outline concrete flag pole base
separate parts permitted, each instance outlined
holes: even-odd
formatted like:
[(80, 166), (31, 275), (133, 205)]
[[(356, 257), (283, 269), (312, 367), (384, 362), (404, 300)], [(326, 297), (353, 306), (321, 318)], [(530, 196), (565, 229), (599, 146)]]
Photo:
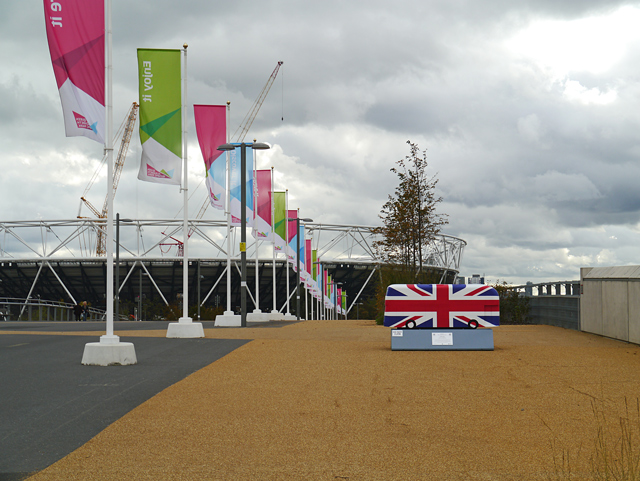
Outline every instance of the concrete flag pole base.
[(283, 318), (283, 320), (288, 321), (296, 321), (297, 319), (298, 318), (290, 313), (286, 313)]
[(137, 364), (137, 359), (133, 343), (119, 341), (119, 336), (112, 336), (104, 335), (100, 337), (100, 342), (86, 343), (81, 363), (84, 365), (96, 365), (100, 366), (121, 365), (130, 365)]
[(177, 322), (169, 323), (166, 338), (201, 338), (205, 337), (202, 323), (194, 323), (191, 318), (187, 317), (188, 318), (183, 317)]
[(232, 311), (226, 311), (221, 315), (217, 315), (215, 320), (214, 327), (241, 327), (241, 316), (236, 314)]
[(272, 310), (268, 315), (269, 320), (272, 321), (276, 321), (283, 320), (284, 318), (283, 314), (276, 310)]
[(247, 321), (250, 322), (269, 322), (269, 315), (268, 313), (264, 313), (259, 309), (253, 309), (255, 310), (251, 313), (247, 313)]

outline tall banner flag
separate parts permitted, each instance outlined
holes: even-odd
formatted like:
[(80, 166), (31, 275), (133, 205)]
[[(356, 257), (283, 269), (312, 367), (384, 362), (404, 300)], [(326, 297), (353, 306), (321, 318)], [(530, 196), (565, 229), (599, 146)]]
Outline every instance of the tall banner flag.
[(194, 105), (194, 113), (197, 136), (205, 164), (206, 174), (206, 183), (212, 207), (221, 210), (225, 209), (226, 185), (226, 156), (222, 156), (223, 151), (217, 150), (219, 146), (226, 143), (226, 105)]
[(296, 234), (297, 224), (296, 220), (288, 220), (289, 219), (295, 219), (299, 216), (297, 210), (287, 210), (287, 220), (288, 225), (287, 227), (288, 231), (287, 248), (287, 257), (289, 262), (296, 265)]
[(286, 252), (286, 248), (287, 242), (285, 241), (286, 235), (286, 192), (272, 192), (272, 196), (274, 237), (274, 247), (277, 251)]
[(182, 169), (182, 129), (181, 68), (180, 49), (138, 49), (139, 93), (140, 137), (142, 145), (142, 155), (138, 179), (149, 182), (173, 185), (181, 185)]
[(270, 241), (273, 239), (271, 223), (271, 192), (272, 188), (271, 181), (271, 169), (267, 170), (256, 170), (257, 195), (256, 204), (256, 212), (254, 230), (254, 237), (259, 240), (266, 240)]
[(62, 105), (66, 136), (83, 136), (104, 144), (105, 134), (105, 8), (103, 0), (86, 1), (78, 0), (44, 0), (46, 31), (53, 68)]
[(310, 290), (313, 286), (313, 279), (311, 275), (311, 239), (305, 239), (305, 277), (304, 275), (305, 282), (305, 286)]
[[(304, 224), (300, 224), (298, 233), (300, 246), (297, 255), (299, 260), (301, 271), (300, 275), (304, 278), (306, 274), (306, 257), (305, 253), (306, 249), (305, 232), (305, 228)], [(296, 239), (294, 245), (298, 246), (297, 245), (298, 240)], [(297, 214), (299, 218), (299, 211)]]
[(318, 277), (318, 264), (317, 253), (317, 249), (311, 250), (312, 254), (311, 262), (312, 264), (312, 277), (317, 283)]
[[(241, 226), (241, 149), (240, 144), (232, 143), (236, 146), (235, 150), (230, 151), (230, 203), (231, 225), (236, 226)], [(254, 188), (253, 159), (253, 149), (250, 147), (246, 147), (246, 225), (253, 228), (254, 222), (253, 208)]]

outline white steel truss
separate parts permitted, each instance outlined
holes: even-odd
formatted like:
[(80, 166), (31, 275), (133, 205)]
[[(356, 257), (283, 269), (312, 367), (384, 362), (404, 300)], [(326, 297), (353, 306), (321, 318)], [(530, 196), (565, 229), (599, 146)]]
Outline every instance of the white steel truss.
[[(106, 228), (104, 220), (84, 219), (65, 220), (5, 221), (0, 223), (0, 260), (41, 260), (54, 259), (85, 260), (96, 259), (95, 251), (97, 234)], [(170, 220), (162, 219), (142, 220), (120, 219), (120, 257), (124, 259), (181, 259), (178, 248), (183, 243), (183, 221), (176, 219)], [(319, 258), (326, 262), (340, 262), (379, 263), (372, 244), (378, 237), (373, 226), (364, 226), (312, 223), (307, 223), (305, 229)], [(189, 229), (192, 233), (189, 247), (193, 258), (226, 259), (226, 221), (212, 220), (189, 220)], [(425, 265), (458, 272), (466, 242), (459, 238), (441, 234), (436, 236), (426, 249)], [(253, 242), (248, 249), (268, 249), (267, 242)], [(239, 242), (232, 242), (233, 250), (231, 257), (239, 257)], [(230, 235), (235, 236), (237, 228)]]
[[(22, 312), (31, 301), (31, 293), (43, 268), (51, 270), (59, 283), (75, 303), (73, 297), (50, 263), (81, 262), (102, 262), (104, 258), (96, 258), (96, 244), (99, 232), (106, 229), (105, 221), (97, 219), (73, 219), (67, 220), (0, 221), (0, 267), (6, 262), (26, 262), (38, 266), (29, 294), (24, 301)], [(146, 220), (120, 219), (119, 228), (119, 256), (121, 261), (134, 261), (121, 286), (126, 283), (136, 265), (140, 265), (167, 306), (168, 301), (145, 266), (144, 262), (182, 261), (183, 220), (168, 220), (164, 219)], [(378, 237), (375, 226), (363, 226), (311, 223), (306, 223), (307, 236), (312, 238), (312, 247), (317, 250), (317, 257), (325, 265), (338, 265), (347, 264), (370, 265), (373, 269), (358, 293), (351, 301), (350, 310), (370, 280), (379, 263), (373, 246)], [(226, 221), (204, 220), (189, 220), (190, 236), (189, 243), (190, 260), (202, 259), (226, 262), (227, 228)], [(459, 238), (447, 235), (437, 235), (426, 249), (425, 267), (433, 267), (443, 271), (443, 279), (447, 272), (458, 272), (466, 242)], [(248, 247), (248, 257), (253, 258), (258, 248), (258, 258), (270, 261), (272, 255), (268, 242), (254, 241)], [(238, 228), (231, 231), (233, 251), (231, 255), (232, 260), (240, 257), (239, 244), (235, 238)], [(204, 299), (209, 297), (215, 285)]]

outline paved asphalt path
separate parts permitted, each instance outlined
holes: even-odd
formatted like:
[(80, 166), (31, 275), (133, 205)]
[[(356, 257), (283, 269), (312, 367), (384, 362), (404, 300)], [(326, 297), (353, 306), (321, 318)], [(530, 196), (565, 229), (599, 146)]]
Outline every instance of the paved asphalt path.
[[(129, 338), (122, 336), (121, 341), (134, 342), (138, 364), (129, 366), (85, 366), (80, 363), (86, 342), (97, 342), (100, 338), (93, 336), (45, 335), (47, 331), (77, 331), (94, 330), (103, 335), (105, 327), (104, 323), (48, 322), (0, 322), (0, 331), (38, 331), (44, 334), (0, 334), (0, 481), (19, 480), (52, 464), (88, 441), (113, 422), (159, 392), (248, 342), (248, 340), (192, 339), (173, 339), (146, 337)], [(166, 329), (167, 322), (117, 322), (114, 330), (138, 329)]]

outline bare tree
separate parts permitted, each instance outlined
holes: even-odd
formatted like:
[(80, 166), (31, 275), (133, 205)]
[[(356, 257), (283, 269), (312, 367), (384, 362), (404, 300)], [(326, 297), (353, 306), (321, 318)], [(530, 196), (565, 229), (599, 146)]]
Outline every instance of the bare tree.
[(404, 271), (409, 278), (406, 282), (416, 282), (424, 271), (425, 257), (428, 253), (427, 246), (440, 231), (441, 227), (448, 223), (446, 214), (436, 214), (436, 208), (443, 198), (435, 196), (435, 188), (438, 181), (435, 175), (429, 176), (426, 171), (427, 167), (426, 150), (421, 152), (416, 144), (406, 141), (410, 148), (410, 154), (400, 161), (391, 170), (399, 177), (399, 183), (393, 195), (389, 195), (388, 200), (383, 206), (380, 215), (384, 225), (377, 230), (383, 239), (375, 243), (377, 254), (384, 263)]

